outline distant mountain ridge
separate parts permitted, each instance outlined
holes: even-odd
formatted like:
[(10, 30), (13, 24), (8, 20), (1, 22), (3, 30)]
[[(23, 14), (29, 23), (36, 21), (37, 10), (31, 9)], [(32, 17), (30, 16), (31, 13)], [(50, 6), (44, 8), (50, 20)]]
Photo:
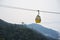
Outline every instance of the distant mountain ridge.
[(49, 36), (55, 38), (59, 38), (59, 33), (57, 31), (50, 29), (46, 28), (41, 25), (33, 23), (28, 25), (30, 29), (31, 28), (32, 28), (38, 31), (39, 32), (40, 32), (46, 35), (47, 36)]
[[(3, 21), (5, 20), (0, 19), (0, 34), (3, 34), (1, 35), (0, 36), (1, 37), (5, 37), (6, 39), (7, 40), (13, 40), (11, 39), (16, 40), (58, 40), (51, 37), (48, 36), (48, 37), (44, 35), (41, 33), (39, 33), (39, 32), (29, 28), (27, 27), (32, 27), (33, 26), (33, 27), (38, 25), (34, 24), (31, 24), (32, 26), (28, 25), (30, 26), (18, 24), (13, 24)], [(37, 27), (36, 26), (36, 28), (37, 28)], [(1, 40), (1, 39), (0, 38), (0, 40)]]

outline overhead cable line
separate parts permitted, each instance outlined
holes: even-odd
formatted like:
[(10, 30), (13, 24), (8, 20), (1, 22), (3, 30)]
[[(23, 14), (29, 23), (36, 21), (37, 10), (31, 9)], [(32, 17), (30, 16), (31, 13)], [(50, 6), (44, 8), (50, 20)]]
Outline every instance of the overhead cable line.
[[(0, 7), (4, 7), (11, 8), (23, 10), (32, 11), (37, 11), (38, 13), (38, 10), (29, 9), (23, 8), (15, 7), (4, 5), (0, 5)], [(43, 12), (48, 13), (60, 14), (59, 12), (56, 12), (44, 11), (39, 10), (39, 12)]]

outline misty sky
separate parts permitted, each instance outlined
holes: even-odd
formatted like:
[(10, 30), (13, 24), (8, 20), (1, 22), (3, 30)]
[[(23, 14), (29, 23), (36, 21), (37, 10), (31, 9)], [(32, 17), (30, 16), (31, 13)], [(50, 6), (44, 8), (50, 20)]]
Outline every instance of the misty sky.
[[(6, 5), (16, 7), (24, 8), (38, 10), (47, 11), (60, 12), (60, 0), (0, 0), (0, 5)], [(21, 24), (21, 22), (23, 22), (27, 24), (35, 23), (35, 21), (34, 20), (37, 14), (37, 12), (33, 11), (22, 10), (9, 8), (4, 7), (0, 7), (0, 19), (2, 19), (8, 22), (13, 23)], [(58, 14), (46, 13), (40, 12), (40, 14), (42, 21), (43, 22), (39, 23), (45, 27), (53, 29), (60, 32), (59, 29), (60, 31), (60, 14)]]

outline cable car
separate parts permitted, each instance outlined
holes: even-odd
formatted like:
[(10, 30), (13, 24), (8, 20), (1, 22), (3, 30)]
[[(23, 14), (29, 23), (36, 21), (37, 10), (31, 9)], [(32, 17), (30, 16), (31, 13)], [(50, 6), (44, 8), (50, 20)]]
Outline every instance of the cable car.
[(41, 23), (41, 17), (39, 15), (39, 11), (38, 9), (38, 14), (35, 19), (36, 24), (37, 23)]

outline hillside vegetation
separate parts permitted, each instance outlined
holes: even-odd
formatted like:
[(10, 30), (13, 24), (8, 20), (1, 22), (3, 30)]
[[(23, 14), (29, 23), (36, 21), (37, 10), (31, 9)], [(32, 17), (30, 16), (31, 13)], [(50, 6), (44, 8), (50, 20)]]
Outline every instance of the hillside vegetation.
[(12, 24), (4, 21), (0, 19), (0, 40), (56, 40), (58, 39), (54, 39), (49, 37), (44, 36), (42, 33), (39, 33), (35, 30), (27, 28), (27, 26), (26, 25), (16, 24)]

